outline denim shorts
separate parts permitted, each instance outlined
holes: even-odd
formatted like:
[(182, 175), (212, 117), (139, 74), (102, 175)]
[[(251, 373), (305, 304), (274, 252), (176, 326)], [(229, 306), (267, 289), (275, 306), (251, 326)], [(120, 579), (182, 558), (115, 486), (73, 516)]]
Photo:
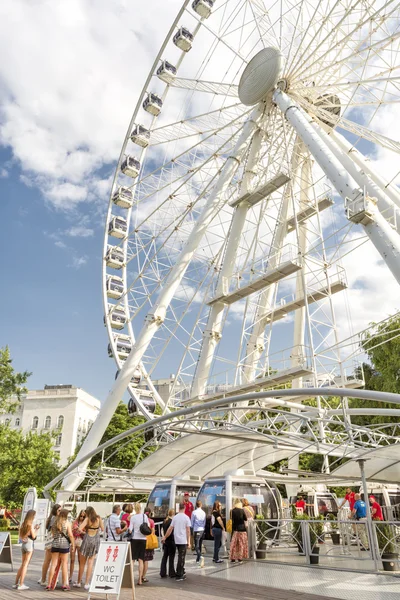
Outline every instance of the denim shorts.
[(29, 539), (23, 542), (22, 543), (22, 553), (28, 553), (33, 552), (34, 548), (34, 544), (33, 540)]

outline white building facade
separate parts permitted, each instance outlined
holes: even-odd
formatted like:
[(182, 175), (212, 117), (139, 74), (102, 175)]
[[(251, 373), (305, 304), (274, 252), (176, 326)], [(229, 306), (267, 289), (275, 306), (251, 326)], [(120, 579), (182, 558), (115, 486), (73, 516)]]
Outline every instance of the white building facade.
[(22, 399), (20, 409), (15, 413), (2, 416), (1, 422), (8, 421), (10, 428), (21, 429), (25, 433), (31, 432), (42, 433), (52, 433), (55, 437), (53, 448), (59, 458), (59, 465), (64, 466), (75, 451), (77, 446), (82, 440), (98, 415), (100, 408), (100, 401), (80, 388), (69, 385), (46, 385), (43, 390), (30, 390)]

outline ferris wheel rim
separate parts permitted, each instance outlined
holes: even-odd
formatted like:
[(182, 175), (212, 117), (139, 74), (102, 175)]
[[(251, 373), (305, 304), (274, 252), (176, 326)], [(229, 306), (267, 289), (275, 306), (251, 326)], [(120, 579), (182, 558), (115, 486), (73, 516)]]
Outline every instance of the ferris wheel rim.
[[(137, 105), (136, 112), (131, 121), (132, 124), (136, 116), (137, 112), (140, 107), (141, 100), (143, 99), (146, 90), (146, 86), (143, 87), (142, 93)], [(154, 69), (162, 53), (161, 49), (154, 64)], [(131, 333), (131, 339), (134, 339), (133, 332), (131, 326), (131, 321), (128, 326)], [(105, 310), (107, 310), (106, 296), (104, 296), (104, 302)], [(127, 142), (129, 138), (129, 133), (125, 139), (125, 143), (124, 148), (126, 147)], [(117, 175), (117, 171), (115, 177), (113, 186), (113, 190), (115, 187), (115, 183)], [(105, 244), (105, 248), (107, 241), (107, 231), (106, 229)], [(121, 157), (124, 155), (122, 150), (120, 159), (119, 166), (121, 162)], [(177, 17), (174, 23), (175, 25), (179, 18)], [(112, 206), (111, 201), (109, 206), (111, 211)], [(109, 331), (109, 336), (112, 330), (108, 327)], [(125, 273), (124, 282), (126, 279), (126, 271)], [(187, 1), (184, 5), (186, 7), (188, 3)], [(104, 274), (106, 271), (105, 266), (104, 268)], [(149, 75), (148, 82), (151, 78)], [(103, 274), (103, 279), (105, 276)]]

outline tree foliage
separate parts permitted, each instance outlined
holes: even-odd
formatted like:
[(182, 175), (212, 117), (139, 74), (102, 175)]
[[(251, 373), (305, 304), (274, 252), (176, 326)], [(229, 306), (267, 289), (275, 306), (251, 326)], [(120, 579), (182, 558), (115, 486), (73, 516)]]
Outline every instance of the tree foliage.
[(54, 442), (50, 434), (37, 434), (30, 432), (24, 436), (21, 430), (11, 429), (8, 425), (0, 424), (0, 502), (9, 506), (22, 504), (25, 493), (29, 487), (36, 487), (39, 496), (47, 483), (57, 475), (59, 471), (56, 461), (56, 456), (52, 449)]
[[(141, 449), (145, 443), (144, 434), (128, 439), (122, 440), (117, 447), (114, 445), (104, 451), (104, 460), (108, 467), (127, 469), (133, 469)], [(139, 415), (131, 417), (128, 412), (127, 404), (120, 402), (101, 440), (100, 445), (107, 441), (131, 428), (146, 422), (145, 418)], [(91, 459), (90, 468), (94, 468), (100, 466), (102, 459), (102, 455), (98, 454)]]
[(27, 371), (19, 373), (14, 370), (8, 346), (0, 349), (0, 414), (15, 412), (19, 405), (20, 404), (21, 396), (28, 391), (25, 384), (31, 374)]

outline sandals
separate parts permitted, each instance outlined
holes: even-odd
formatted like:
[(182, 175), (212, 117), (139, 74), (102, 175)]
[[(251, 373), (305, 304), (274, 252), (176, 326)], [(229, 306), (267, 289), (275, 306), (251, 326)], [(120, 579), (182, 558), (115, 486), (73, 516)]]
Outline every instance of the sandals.
[(143, 578), (142, 581), (142, 583), (146, 583), (150, 581), (146, 578)]

